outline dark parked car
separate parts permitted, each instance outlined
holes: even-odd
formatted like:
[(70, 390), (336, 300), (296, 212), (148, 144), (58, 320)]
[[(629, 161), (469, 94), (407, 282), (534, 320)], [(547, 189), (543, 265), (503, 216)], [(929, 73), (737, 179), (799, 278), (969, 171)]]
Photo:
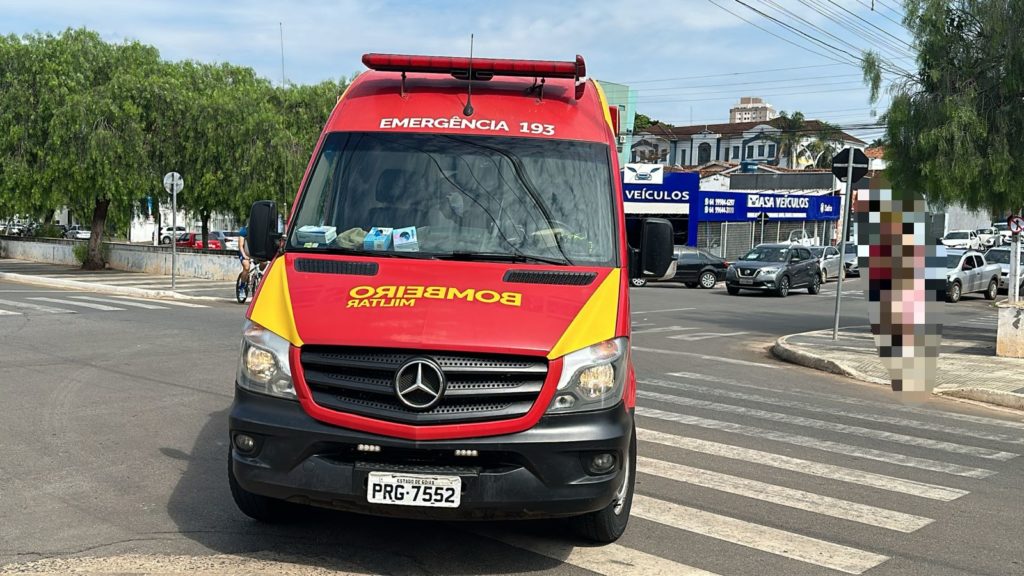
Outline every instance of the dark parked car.
[(677, 262), (675, 277), (668, 281), (681, 282), (691, 288), (699, 287), (706, 289), (714, 288), (717, 283), (723, 281), (728, 267), (728, 262), (724, 259), (699, 249), (686, 246), (677, 246), (675, 252)]
[(816, 294), (820, 291), (821, 279), (819, 260), (812, 254), (808, 247), (794, 244), (763, 244), (756, 247), (731, 265), (727, 270), (726, 284), (729, 294), (736, 295), (742, 290), (770, 291), (781, 297), (785, 297), (792, 289), (805, 288), (812, 294)]

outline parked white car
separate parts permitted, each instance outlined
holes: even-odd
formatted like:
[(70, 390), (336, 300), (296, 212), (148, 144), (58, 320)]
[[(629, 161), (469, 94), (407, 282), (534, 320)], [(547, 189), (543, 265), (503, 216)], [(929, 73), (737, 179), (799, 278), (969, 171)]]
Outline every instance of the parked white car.
[(982, 247), (982, 242), (975, 230), (956, 230), (948, 233), (942, 238), (942, 244), (949, 248), (965, 250), (980, 250)]
[(982, 228), (975, 230), (984, 248), (989, 248), (1002, 245), (1003, 241), (1003, 237), (1000, 232), (994, 227), (990, 227), (986, 228)]
[(79, 225), (74, 225), (69, 228), (65, 234), (65, 238), (70, 239), (87, 239), (91, 238), (91, 230), (87, 228), (82, 227)]
[(175, 227), (167, 226), (161, 229), (161, 234), (159, 240), (161, 244), (170, 244), (173, 237), (181, 236), (179, 235), (189, 232), (188, 228), (185, 226), (179, 226)]

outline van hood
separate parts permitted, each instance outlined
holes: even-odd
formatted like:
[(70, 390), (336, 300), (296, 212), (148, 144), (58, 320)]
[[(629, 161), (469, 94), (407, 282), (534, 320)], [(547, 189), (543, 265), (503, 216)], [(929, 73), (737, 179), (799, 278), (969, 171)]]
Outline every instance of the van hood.
[[(527, 264), (425, 260), (406, 258), (368, 258), (298, 253), (289, 253), (275, 261), (250, 310), (251, 319), (260, 323), (261, 307), (288, 306), (268, 291), (279, 290), (288, 294), (295, 334), (303, 345), (325, 345), (434, 350), (455, 350), (488, 353), (548, 355), (600, 287), (603, 295), (613, 289), (612, 306), (617, 306), (620, 280), (617, 268), (542, 266)], [(616, 318), (618, 310), (601, 310), (601, 316)]]

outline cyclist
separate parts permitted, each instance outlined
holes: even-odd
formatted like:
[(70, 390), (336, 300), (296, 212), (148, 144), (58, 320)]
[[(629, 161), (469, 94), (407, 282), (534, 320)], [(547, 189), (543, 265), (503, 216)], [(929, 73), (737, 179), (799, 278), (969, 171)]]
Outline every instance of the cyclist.
[(248, 281), (250, 266), (252, 260), (248, 253), (247, 240), (247, 226), (242, 226), (239, 231), (239, 237), (238, 246), (240, 262), (242, 267), (242, 271), (240, 275), (240, 280), (243, 285)]

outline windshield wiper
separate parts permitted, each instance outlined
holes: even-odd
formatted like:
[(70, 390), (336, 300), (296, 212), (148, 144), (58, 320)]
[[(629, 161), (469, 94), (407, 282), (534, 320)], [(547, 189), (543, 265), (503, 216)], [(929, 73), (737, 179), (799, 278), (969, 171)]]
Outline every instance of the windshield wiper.
[(571, 265), (570, 261), (563, 259), (529, 255), (518, 253), (465, 252), (463, 251), (458, 251), (445, 254), (436, 255), (437, 258), (450, 260), (465, 261), (495, 261), (510, 262), (539, 263), (563, 266)]

